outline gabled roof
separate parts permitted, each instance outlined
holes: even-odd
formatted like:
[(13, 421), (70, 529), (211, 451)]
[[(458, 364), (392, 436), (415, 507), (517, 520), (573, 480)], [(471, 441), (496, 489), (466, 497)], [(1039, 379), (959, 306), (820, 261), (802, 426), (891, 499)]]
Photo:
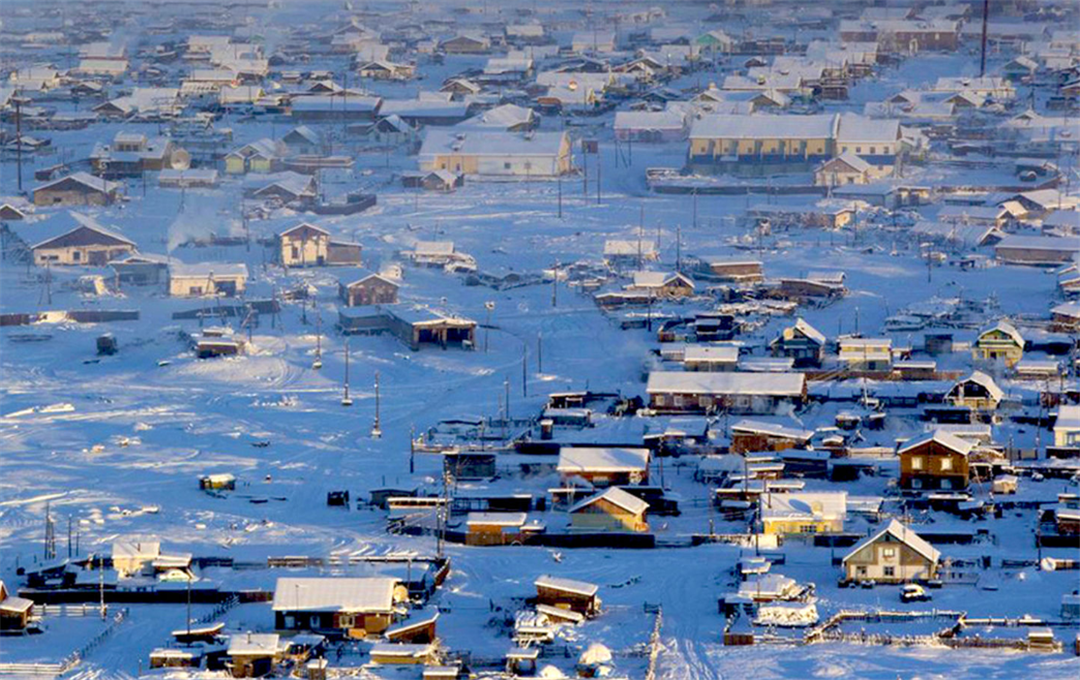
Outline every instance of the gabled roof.
[(764, 421), (744, 419), (731, 426), (731, 432), (739, 431), (753, 433), (757, 433), (797, 440), (808, 440), (813, 437), (814, 432), (810, 430), (804, 430)]
[(1022, 349), (1025, 345), (1025, 340), (1018, 330), (1012, 324), (1004, 320), (1000, 320), (994, 326), (980, 333), (979, 337), (980, 341), (984, 335), (993, 332), (998, 331), (1008, 336)]
[(284, 237), (296, 231), (305, 229), (314, 231), (324, 235), (329, 235), (329, 232), (319, 227), (306, 222), (303, 222), (287, 229), (283, 231), (279, 234), (280, 237)]
[(843, 558), (843, 562), (847, 562), (852, 557), (869, 545), (873, 544), (885, 536), (889, 536), (902, 543), (935, 564), (940, 559), (940, 552), (910, 529), (896, 519), (892, 519), (887, 526), (856, 544)]
[(569, 513), (575, 513), (602, 500), (609, 502), (630, 513), (636, 515), (644, 513), (650, 505), (643, 500), (617, 487), (611, 487), (603, 492), (590, 497), (579, 502), (569, 509)]
[(35, 188), (34, 192), (45, 190), (67, 182), (75, 182), (95, 191), (106, 193), (114, 192), (120, 188), (121, 184), (96, 177), (86, 172), (77, 172), (70, 175), (56, 179), (41, 185)]
[(831, 166), (837, 164), (845, 164), (855, 172), (864, 173), (871, 169), (871, 165), (853, 152), (847, 151), (836, 157), (823, 162), (819, 169), (825, 170)]
[(957, 382), (954, 386), (958, 385), (965, 382), (973, 382), (983, 387), (994, 399), (999, 400), (1004, 397), (1004, 392), (989, 375), (980, 371), (973, 371), (971, 375)]
[(92, 218), (76, 213), (70, 214), (80, 225), (62, 234), (45, 240), (32, 246), (33, 250), (39, 249), (67, 247), (85, 245), (126, 246), (135, 247), (135, 243), (118, 234), (108, 230), (95, 222)]
[(938, 429), (920, 436), (908, 441), (898, 450), (898, 454), (903, 454), (931, 442), (935, 442), (955, 452), (965, 456), (969, 454), (975, 446), (972, 443), (946, 431)]

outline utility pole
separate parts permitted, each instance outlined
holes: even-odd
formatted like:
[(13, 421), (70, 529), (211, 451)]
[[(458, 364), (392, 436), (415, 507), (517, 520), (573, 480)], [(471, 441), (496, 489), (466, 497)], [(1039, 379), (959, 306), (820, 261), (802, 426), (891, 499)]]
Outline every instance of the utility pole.
[(597, 205), (600, 205), (601, 201), (601, 188), (602, 168), (602, 164), (600, 155), (598, 153), (597, 166), (597, 176), (596, 187)]
[(542, 359), (542, 333), (538, 331), (537, 336), (537, 352), (538, 372), (543, 374)]
[(552, 306), (553, 308), (557, 307), (557, 294), (558, 286), (559, 268), (559, 264), (557, 261), (553, 266), (552, 291)]
[(13, 101), (15, 108), (16, 134), (17, 177), (17, 185), (18, 193), (21, 195), (23, 191), (22, 180), (22, 147), (21, 124), (21, 106), (23, 102), (22, 97), (14, 97)]
[(371, 433), (372, 439), (377, 439), (381, 438), (382, 433), (380, 425), (380, 375), (377, 370), (375, 373), (375, 381), (374, 385), (375, 389), (375, 414), (373, 427)]
[(522, 360), (521, 364), (522, 368), (522, 386), (523, 398), (527, 398), (527, 348), (527, 344), (523, 342), (522, 355)]
[(557, 203), (558, 207), (558, 219), (562, 220), (563, 216), (562, 194), (562, 190), (561, 173), (557, 177), (558, 199)]
[(340, 404), (347, 407), (352, 405), (353, 401), (349, 394), (349, 343), (346, 337), (344, 352), (345, 350), (345, 362), (344, 385), (344, 394)]
[(985, 77), (986, 63), (986, 52), (988, 36), (988, 24), (989, 0), (984, 0), (983, 5), (982, 27), (981, 38), (980, 78)]

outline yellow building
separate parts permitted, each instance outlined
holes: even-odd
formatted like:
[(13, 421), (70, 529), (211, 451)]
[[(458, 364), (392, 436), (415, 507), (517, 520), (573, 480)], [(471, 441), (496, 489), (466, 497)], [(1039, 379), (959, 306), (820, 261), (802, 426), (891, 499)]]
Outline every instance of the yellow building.
[(534, 132), (516, 133), (500, 131), (473, 130), (465, 132), (429, 128), (419, 153), (419, 167), (421, 171), (446, 170), (465, 175), (530, 177), (537, 178), (560, 176), (571, 171), (571, 152), (569, 136), (562, 132)]
[(649, 506), (647, 502), (617, 487), (611, 487), (602, 493), (597, 494), (578, 503), (570, 508), (571, 529), (577, 531), (600, 532), (646, 532), (649, 528), (645, 518), (645, 514)]
[(980, 333), (973, 346), (973, 359), (994, 362), (1002, 361), (1007, 367), (1012, 367), (1022, 359), (1025, 345), (1025, 340), (1016, 328), (1007, 321), (999, 321), (995, 326)]
[(764, 533), (773, 535), (827, 533), (838, 533), (843, 531), (846, 514), (846, 492), (824, 492), (820, 493), (795, 493), (763, 494), (759, 500), (759, 513)]

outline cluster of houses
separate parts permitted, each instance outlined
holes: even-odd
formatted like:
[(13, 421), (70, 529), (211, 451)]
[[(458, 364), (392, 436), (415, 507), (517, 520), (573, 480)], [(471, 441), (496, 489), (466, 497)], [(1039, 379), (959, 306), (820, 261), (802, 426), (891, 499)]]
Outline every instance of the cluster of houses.
[[(0, 38), (16, 57), (0, 70), (0, 157), (6, 174), (0, 204), (0, 250), (46, 286), (58, 272), (95, 277), (94, 293), (177, 299), (173, 320), (200, 322), (188, 336), (196, 358), (243, 354), (245, 344), (231, 328), (202, 326), (205, 317), (274, 315), (288, 303), (305, 315), (321, 284), (337, 319), (327, 331), (342, 336), (388, 335), (406, 347), (475, 350), (481, 324), (447, 292), (437, 304), (415, 282), (441, 276), (500, 290), (541, 283), (571, 288), (628, 333), (643, 330), (648, 342), (636, 393), (603, 392), (604, 386), (550, 393), (543, 406), (511, 419), (508, 389), (501, 416), (438, 424), (412, 441), (413, 451), (436, 454), (444, 483), (436, 490), (420, 472), (408, 485), (372, 488), (365, 508), (382, 508), (395, 535), (431, 534), (469, 547), (643, 548), (725, 541), (746, 550), (720, 603), (727, 644), (754, 642), (744, 627), (816, 624), (815, 588), (779, 573), (785, 544), (833, 550), (832, 574), (841, 585), (947, 586), (947, 543), (980, 538), (968, 525), (1031, 506), (1035, 548), (1074, 548), (1080, 538), (1080, 501), (1074, 491), (1038, 495), (1047, 478), (1075, 486), (1080, 469), (1080, 225), (1075, 114), (1080, 112), (1080, 41), (1062, 23), (1078, 15), (1063, 2), (1024, 14), (1024, 2), (995, 2), (986, 22), (975, 3), (836, 4), (828, 8), (778, 0), (710, 5), (691, 23), (672, 16), (687, 8), (425, 8), (395, 11), (351, 5), (268, 40), (241, 14), (276, 10), (268, 0), (247, 0), (231, 8), (149, 2), (126, 7), (144, 30), (136, 42), (106, 13), (71, 7), (76, 18), (5, 16)], [(370, 576), (288, 575), (267, 591), (235, 593), (268, 605), (274, 622), (251, 632), (187, 626), (149, 656), (152, 668), (197, 667), (247, 677), (286, 673), (327, 678), (331, 647), (362, 640), (373, 678), (392, 666), (412, 680), (468, 678), (468, 655), (445, 647), (437, 634), (436, 575), (409, 564)], [(502, 183), (545, 183), (563, 212), (563, 181), (594, 182), (598, 202), (611, 159), (628, 180), (658, 195), (681, 195), (697, 227), (699, 195), (747, 195), (737, 215), (701, 215), (703, 222), (746, 232), (722, 243), (665, 223), (675, 246), (638, 230), (607, 234), (589, 255), (538, 274), (515, 271), (503, 277), (483, 270), (488, 253), (470, 253), (446, 236), (381, 239), (362, 227), (378, 191), (416, 202), (420, 193), (501, 191)], [(916, 256), (921, 273), (979, 271), (1007, 288), (1013, 267), (1045, 272), (1053, 297), (1029, 300), (1021, 314), (958, 290), (887, 311), (881, 328), (831, 315), (860, 284), (831, 264), (799, 271), (770, 256), (793, 246), (789, 240), (843, 241), (846, 254)], [(35, 629), (42, 602), (116, 593), (228, 599), (200, 584), (200, 559), (150, 541), (117, 541), (106, 559), (42, 564), (26, 571), (27, 589), (15, 594), (0, 580), (0, 631)], [(534, 675), (547, 646), (601, 615), (600, 584), (543, 575), (513, 621), (501, 673)], [(238, 207), (185, 243), (150, 235), (125, 216), (152, 204), (148, 191), (197, 207), (202, 197), (228, 195)], [(946, 73), (899, 84), (896, 67), (909, 60), (971, 52), (980, 56), (979, 75)], [(230, 498), (236, 477), (213, 473), (199, 482), (213, 497)], [(607, 675), (610, 655), (578, 664), (586, 675)], [(76, 130), (89, 142), (75, 154), (55, 143)], [(963, 527), (947, 537), (929, 529), (937, 521)], [(347, 491), (328, 504), (350, 506)]]

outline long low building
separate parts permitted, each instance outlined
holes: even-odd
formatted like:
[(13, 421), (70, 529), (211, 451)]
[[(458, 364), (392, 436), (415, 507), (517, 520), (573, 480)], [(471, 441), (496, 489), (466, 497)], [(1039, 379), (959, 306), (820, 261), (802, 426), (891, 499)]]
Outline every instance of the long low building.
[(468, 175), (534, 178), (553, 177), (568, 173), (571, 169), (571, 147), (569, 137), (564, 132), (535, 132), (517, 133), (498, 131), (456, 131), (452, 129), (429, 129), (419, 152), (419, 167), (421, 171), (447, 170)]
[(996, 258), (1006, 263), (1019, 264), (1054, 265), (1070, 262), (1080, 251), (1080, 237), (1067, 237), (1008, 235), (995, 245)]
[(732, 372), (690, 372), (656, 371), (650, 373), (646, 388), (651, 408), (661, 412), (712, 412), (726, 410), (733, 413), (770, 414), (783, 407), (800, 407), (806, 400), (806, 380), (804, 374), (791, 372), (767, 373)]
[(808, 171), (823, 162), (846, 153), (867, 162), (872, 177), (888, 176), (893, 172), (897, 157), (902, 152), (901, 129), (898, 120), (876, 120), (853, 114), (782, 115), (741, 115), (715, 114), (702, 117), (694, 121), (689, 134), (688, 162), (693, 171), (722, 172), (740, 175), (759, 175)]

